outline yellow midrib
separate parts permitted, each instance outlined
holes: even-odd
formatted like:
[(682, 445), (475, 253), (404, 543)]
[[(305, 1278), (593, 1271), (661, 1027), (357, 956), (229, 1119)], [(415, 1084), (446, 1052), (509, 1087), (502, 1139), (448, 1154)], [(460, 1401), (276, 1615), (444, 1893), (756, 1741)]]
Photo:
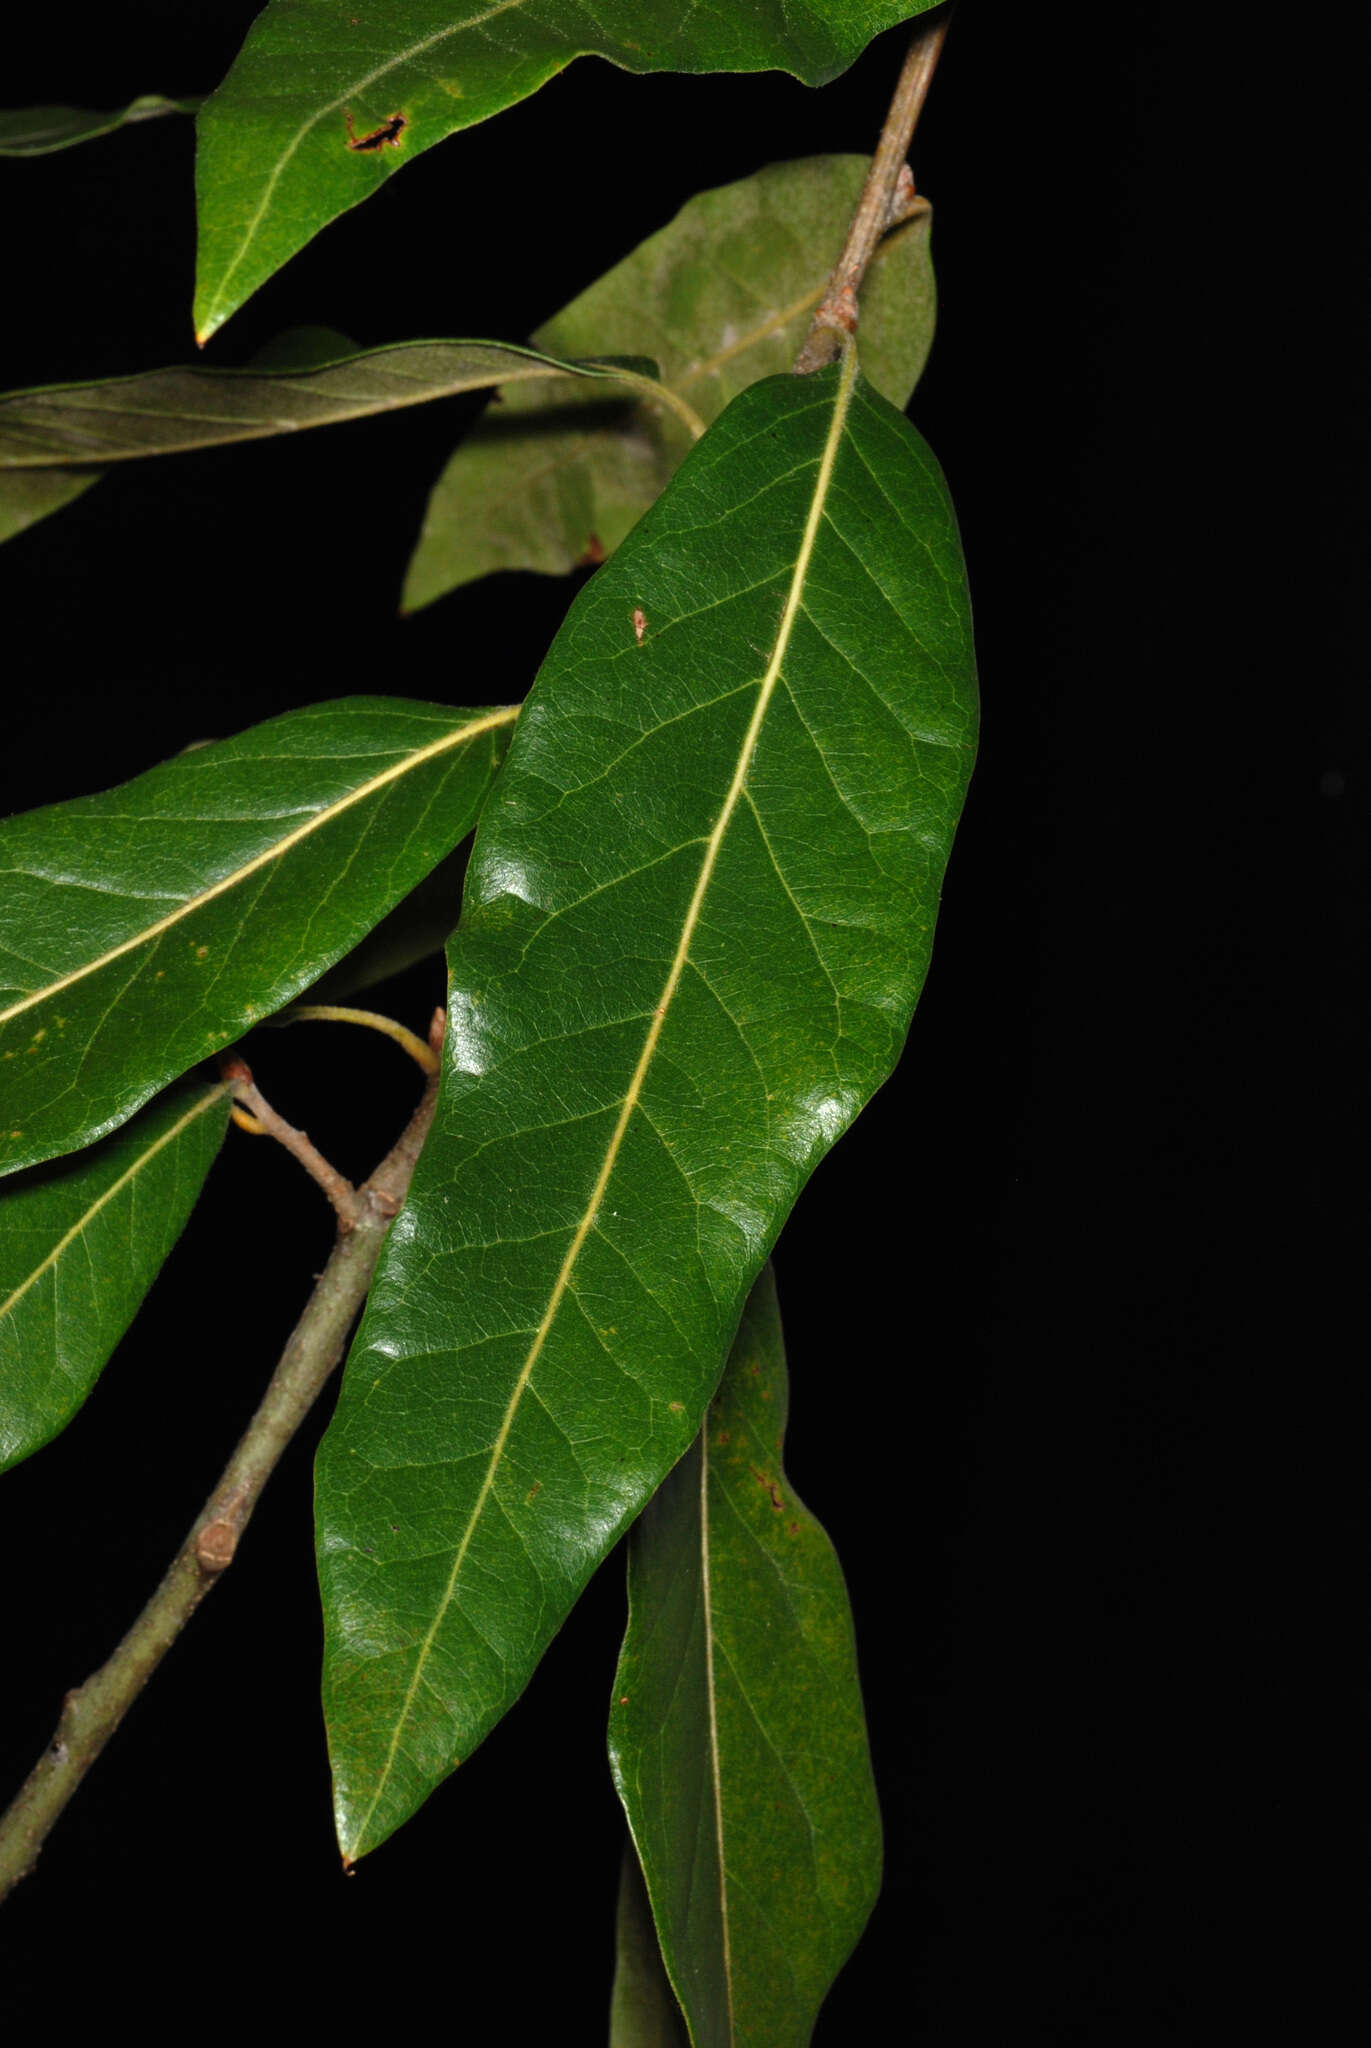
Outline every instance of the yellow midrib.
[(0, 1320), (9, 1315), (45, 1272), (55, 1266), (71, 1243), (85, 1232), (102, 1209), (164, 1149), (213, 1104), (227, 1094), (229, 1083), (220, 1083), (212, 1087), (118, 1177), (81, 1215), (49, 1253), (0, 1305)]
[(744, 787), (750, 762), (780, 673), (798, 612), (858, 368), (854, 348), (845, 351), (832, 419), (819, 465), (815, 488), (782, 617), (726, 797), (706, 846), (669, 973), (654, 1011), (598, 1175), (515, 1384), (492, 1449), (489, 1463), (433, 1620), (424, 1637), (371, 1802), (353, 1838), (353, 1850), (359, 1850), (389, 1779), (403, 1732), (439, 1630), (452, 1601), (468, 1549), (489, 1498), (520, 1402), (567, 1290), (578, 1257), (592, 1229), (684, 969), (722, 843)]
[(515, 721), (519, 707), (508, 707), (458, 728), (405, 758), (358, 787), (228, 875), (107, 952), (0, 1011), (0, 1026), (91, 976), (114, 961), (154, 941), (208, 903), (238, 887), (253, 874), (283, 857), (294, 847), (356, 805), (446, 751), (451, 750), (484, 732)]

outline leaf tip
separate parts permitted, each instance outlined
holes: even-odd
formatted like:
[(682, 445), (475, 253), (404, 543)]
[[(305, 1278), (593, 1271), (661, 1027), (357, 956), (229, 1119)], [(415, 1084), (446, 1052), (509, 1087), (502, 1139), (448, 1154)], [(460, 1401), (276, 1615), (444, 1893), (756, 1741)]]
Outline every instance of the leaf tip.
[(195, 343), (198, 349), (203, 349), (234, 309), (231, 305), (226, 311), (217, 311), (218, 300), (208, 298), (204, 292), (197, 292), (192, 306), (192, 323)]

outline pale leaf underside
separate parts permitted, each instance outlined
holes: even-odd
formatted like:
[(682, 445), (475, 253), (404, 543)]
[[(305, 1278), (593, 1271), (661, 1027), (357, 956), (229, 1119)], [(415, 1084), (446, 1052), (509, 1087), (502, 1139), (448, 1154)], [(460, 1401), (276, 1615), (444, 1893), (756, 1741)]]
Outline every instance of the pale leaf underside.
[(32, 157), (51, 153), (109, 134), (117, 129), (174, 113), (186, 115), (196, 113), (200, 100), (149, 94), (140, 96), (122, 107), (107, 111), (52, 105), (0, 110), (0, 157)]
[(638, 383), (656, 367), (648, 360), (566, 362), (546, 352), (483, 340), (421, 340), (361, 350), (321, 329), (283, 336), (252, 366), (237, 370), (198, 364), (0, 394), (0, 543), (66, 504), (100, 479), (108, 465), (289, 434), (440, 400), (500, 383), (515, 389), (528, 377), (569, 389), (582, 382), (623, 390), (622, 373)]
[[(866, 158), (820, 156), (767, 166), (744, 180), (694, 196), (676, 216), (537, 330), (535, 345), (559, 356), (642, 350), (657, 362), (659, 379), (708, 424), (747, 384), (790, 368), (804, 339), (867, 170)], [(524, 569), (556, 575), (611, 554), (665, 485), (691, 443), (679, 419), (649, 397), (602, 387), (530, 380), (506, 389), (460, 443), (431, 493), (420, 537), (406, 574), (403, 608), (409, 612), (492, 570)], [(862, 373), (900, 409), (907, 404), (932, 344), (935, 297), (929, 253), (930, 211), (925, 208), (892, 230), (878, 246), (863, 286), (861, 324)]]

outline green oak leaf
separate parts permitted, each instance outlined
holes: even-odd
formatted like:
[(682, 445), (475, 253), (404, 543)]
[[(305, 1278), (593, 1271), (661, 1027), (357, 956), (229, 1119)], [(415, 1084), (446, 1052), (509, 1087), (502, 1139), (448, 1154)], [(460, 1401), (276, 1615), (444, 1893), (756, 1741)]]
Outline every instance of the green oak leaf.
[(441, 953), (459, 918), (467, 848), (462, 845), (444, 858), (361, 941), (310, 988), (311, 1002), (336, 1003), (350, 1001), (356, 994)]
[(535, 376), (544, 388), (549, 375), (559, 384), (587, 382), (640, 388), (656, 365), (639, 357), (565, 362), (530, 349), (486, 341), (415, 341), (363, 350), (329, 328), (307, 327), (288, 331), (267, 344), (243, 370), (194, 365), (0, 394), (0, 544), (71, 501), (101, 479), (106, 464), (289, 433), (436, 400), (486, 386)]
[(225, 1135), (230, 1103), (226, 1083), (173, 1088), (112, 1137), (72, 1158), (44, 1165), (10, 1180), (0, 1192), (0, 1472), (52, 1441), (82, 1405), (178, 1238)]
[(535, 350), (479, 340), (416, 341), (361, 350), (325, 329), (302, 329), (278, 338), (253, 365), (239, 370), (194, 365), (0, 394), (0, 542), (90, 487), (111, 463), (275, 436), (390, 411), (525, 377), (637, 389), (649, 383), (656, 365), (638, 357), (565, 362)]
[(200, 111), (197, 173), (199, 248), (193, 324), (202, 343), (261, 285), (326, 224), (365, 198), (414, 155), (528, 97), (580, 55), (598, 55), (633, 73), (784, 71), (819, 86), (847, 67), (878, 32), (924, 11), (931, 0), (750, 0), (744, 4), (684, 6), (674, 0), (486, 0), (393, 0), (380, 12), (356, 8), (356, 0), (271, 0), (253, 27), (228, 76)]
[(155, 94), (141, 95), (120, 109), (101, 111), (59, 105), (0, 110), (0, 157), (31, 157), (47, 154), (103, 136), (125, 126), (170, 114), (195, 114), (202, 102), (197, 98), (170, 98)]
[[(534, 345), (560, 355), (631, 346), (651, 349), (662, 381), (708, 423), (750, 382), (791, 368), (810, 324), (868, 168), (867, 158), (823, 156), (768, 166), (751, 177), (700, 195), (539, 330)], [(534, 381), (506, 389), (461, 442), (434, 487), (406, 577), (402, 609), (415, 611), (470, 580), (504, 568), (559, 574), (611, 554), (675, 471), (691, 441), (680, 420), (651, 400)], [(907, 404), (931, 347), (936, 299), (929, 253), (930, 209), (924, 208), (889, 233), (876, 251), (862, 289), (861, 338), (863, 373), (901, 410)]]
[(317, 1469), (318, 1554), (326, 1624), (325, 1687), (339, 1838), (349, 1860), (382, 1842), (473, 1749), (517, 1697), (587, 1578), (695, 1436), (753, 1282), (802, 1183), (895, 1064), (927, 966), (943, 872), (970, 771), (975, 725), (974, 669), (964, 572), (954, 518), (937, 464), (902, 415), (858, 379), (851, 350), (841, 367), (751, 385), (710, 428), (633, 534), (578, 595), (541, 671), (473, 845), (461, 921), (448, 949), (450, 995), (441, 1097), (406, 1207), (386, 1248)]
[(610, 2011), (609, 2048), (689, 2048), (686, 2026), (665, 1970), (637, 1854), (629, 1841), (622, 1860), (616, 1915), (616, 1952)]
[(839, 1561), (824, 1530), (790, 1489), (781, 1463), (788, 1397), (784, 1349), (773, 1278), (768, 1269), (753, 1291), (702, 1433), (644, 1510), (629, 1542), (629, 1622), (610, 1706), (610, 1758), (643, 1869), (667, 1970), (688, 2018), (693, 2048), (765, 2041), (767, 2048), (806, 2048), (823, 1998), (861, 1934), (880, 1887), (881, 1827), (866, 1738), (850, 1609)]
[(117, 789), (0, 821), (0, 1174), (88, 1144), (125, 1121), (162, 1086), (292, 1000), (363, 937), (474, 825), (518, 712), (512, 708), (458, 711), (404, 700), (361, 697), (288, 713), (230, 739), (191, 749)]

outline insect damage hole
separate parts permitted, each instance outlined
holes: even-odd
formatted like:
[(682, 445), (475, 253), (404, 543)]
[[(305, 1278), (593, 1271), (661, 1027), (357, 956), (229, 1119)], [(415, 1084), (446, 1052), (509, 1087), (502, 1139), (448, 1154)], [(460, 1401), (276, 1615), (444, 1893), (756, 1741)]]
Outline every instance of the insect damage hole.
[(356, 152), (369, 152), (388, 146), (398, 146), (400, 137), (409, 124), (408, 117), (398, 112), (390, 115), (377, 127), (366, 134), (359, 136), (355, 133), (350, 108), (345, 110), (345, 124), (347, 132), (347, 149)]

